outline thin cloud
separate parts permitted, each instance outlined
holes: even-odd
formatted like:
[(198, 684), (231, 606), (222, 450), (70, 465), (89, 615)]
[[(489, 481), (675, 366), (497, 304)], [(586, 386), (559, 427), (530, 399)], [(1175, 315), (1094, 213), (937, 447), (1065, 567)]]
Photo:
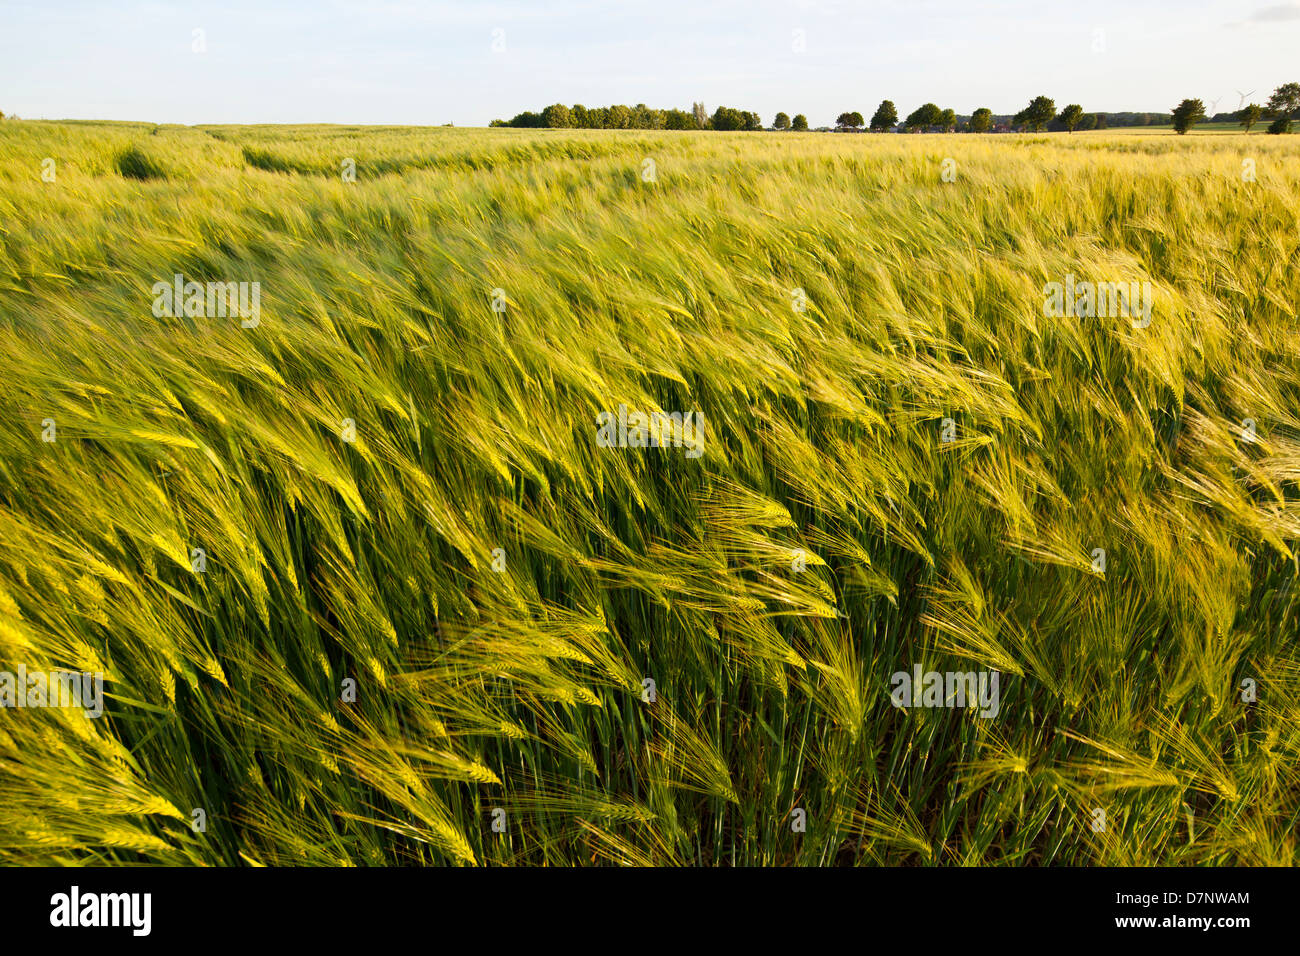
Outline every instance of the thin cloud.
[(1300, 3), (1293, 2), (1265, 7), (1257, 11), (1245, 20), (1231, 23), (1227, 26), (1237, 27), (1259, 23), (1274, 23), (1294, 21), (1300, 20)]

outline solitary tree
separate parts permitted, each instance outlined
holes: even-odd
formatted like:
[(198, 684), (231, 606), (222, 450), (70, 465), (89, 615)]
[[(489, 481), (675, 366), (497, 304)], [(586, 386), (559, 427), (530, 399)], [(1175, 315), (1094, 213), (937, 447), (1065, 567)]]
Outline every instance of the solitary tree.
[(932, 103), (927, 103), (919, 107), (905, 119), (905, 126), (910, 130), (937, 125), (941, 120), (943, 114), (939, 107)]
[(1295, 118), (1300, 111), (1300, 83), (1286, 83), (1277, 88), (1271, 96), (1267, 107), (1269, 115), (1281, 115), (1290, 118)]
[(1200, 99), (1185, 99), (1172, 111), (1173, 127), (1178, 134), (1186, 134), (1191, 127), (1206, 118), (1204, 106)]
[(991, 129), (992, 123), (992, 114), (990, 109), (986, 108), (979, 108), (974, 111), (971, 118), (969, 126), (970, 131), (974, 133), (986, 133)]
[(1036, 96), (1025, 109), (1016, 114), (1013, 120), (1017, 125), (1028, 126), (1032, 132), (1039, 132), (1056, 115), (1054, 100), (1045, 96)]
[(870, 127), (873, 131), (883, 132), (894, 128), (898, 123), (898, 114), (894, 103), (886, 99), (881, 102), (871, 120)]
[(1084, 115), (1082, 108), (1079, 104), (1068, 104), (1061, 112), (1057, 119), (1057, 121), (1066, 128), (1068, 132), (1072, 133), (1082, 120)]
[(776, 130), (786, 130), (790, 128), (790, 117), (784, 112), (778, 112), (774, 119), (773, 125)]
[(796, 114), (792, 121), (792, 130), (797, 131), (808, 131), (808, 122), (806, 116), (803, 114)]
[(855, 111), (841, 113), (837, 119), (836, 124), (843, 130), (847, 129), (856, 130), (862, 126), (864, 122), (861, 113)]
[(1271, 96), (1266, 107), (1265, 115), (1276, 118), (1275, 122), (1269, 126), (1269, 133), (1282, 133), (1289, 132), (1291, 119), (1300, 113), (1300, 83), (1287, 83), (1277, 88)]
[(1250, 129), (1260, 120), (1263, 114), (1263, 108), (1258, 104), (1253, 103), (1246, 106), (1238, 112), (1237, 117), (1238, 123), (1243, 127), (1245, 132), (1249, 133)]

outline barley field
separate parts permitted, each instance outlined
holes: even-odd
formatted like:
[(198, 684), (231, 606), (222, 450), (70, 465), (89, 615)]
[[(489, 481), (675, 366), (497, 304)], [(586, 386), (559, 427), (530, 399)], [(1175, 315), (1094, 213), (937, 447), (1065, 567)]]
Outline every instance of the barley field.
[[(7, 864), (244, 865), (1289, 865), (1300, 863), (1300, 325), (1300, 159), (1287, 136), (1239, 135), (866, 135), (311, 127), (203, 127), (2, 121), (0, 139), (0, 671), (103, 673), (103, 712), (9, 700), (0, 715), (0, 860)], [(1149, 285), (1150, 317), (1045, 314), (1045, 287), (1079, 281)], [(996, 708), (894, 699), (897, 673), (998, 674)], [(181, 282), (258, 284), (256, 314), (157, 307), (177, 275)], [(666, 448), (624, 441), (618, 417), (680, 412)]]

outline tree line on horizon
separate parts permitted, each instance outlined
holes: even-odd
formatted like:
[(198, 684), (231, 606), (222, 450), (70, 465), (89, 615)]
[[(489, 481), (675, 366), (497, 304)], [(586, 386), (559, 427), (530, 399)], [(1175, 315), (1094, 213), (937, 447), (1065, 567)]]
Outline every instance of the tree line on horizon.
[[(1300, 118), (1300, 83), (1286, 83), (1276, 89), (1265, 106), (1252, 103), (1235, 112), (1207, 117), (1202, 100), (1185, 99), (1169, 113), (1086, 113), (1080, 104), (1067, 104), (1058, 114), (1053, 98), (1039, 95), (1016, 114), (996, 115), (983, 106), (967, 117), (932, 103), (923, 104), (901, 121), (894, 102), (883, 99), (868, 123), (858, 111), (844, 111), (837, 118), (834, 130), (844, 132), (930, 131), (983, 133), (997, 131), (1083, 131), (1109, 128), (1172, 124), (1176, 132), (1185, 133), (1200, 121), (1237, 122), (1248, 131), (1264, 117), (1274, 119), (1267, 132), (1276, 134), (1289, 132), (1292, 119)], [(778, 112), (770, 127), (764, 127), (759, 114), (722, 105), (710, 114), (703, 103), (693, 103), (691, 110), (650, 108), (644, 104), (590, 108), (555, 104), (537, 112), (525, 111), (509, 120), (492, 120), (491, 127), (741, 131), (778, 130), (808, 131), (807, 115)]]
[[(882, 100), (868, 124), (860, 112), (846, 110), (837, 117), (835, 129), (841, 132), (933, 131), (983, 133), (995, 131), (1083, 131), (1113, 127), (1160, 125), (1171, 122), (1177, 133), (1185, 133), (1200, 122), (1237, 122), (1247, 133), (1265, 117), (1273, 120), (1266, 131), (1271, 134), (1290, 133), (1291, 121), (1300, 117), (1300, 82), (1280, 85), (1264, 105), (1252, 103), (1233, 113), (1218, 113), (1208, 118), (1201, 99), (1184, 99), (1168, 114), (1136, 113), (1085, 113), (1080, 104), (1069, 104), (1057, 113), (1053, 99), (1039, 95), (1015, 115), (998, 116), (983, 106), (968, 117), (928, 102), (917, 108), (900, 123), (896, 106), (890, 99)], [(554, 104), (537, 113), (525, 111), (508, 120), (492, 120), (490, 127), (679, 130), (757, 131), (766, 129), (757, 113), (720, 105), (711, 115), (703, 104), (696, 102), (690, 110), (649, 108), (644, 104), (592, 108)], [(808, 131), (807, 115), (797, 114), (792, 118), (783, 111), (776, 114), (770, 130)], [(0, 110), (0, 121), (7, 117)]]

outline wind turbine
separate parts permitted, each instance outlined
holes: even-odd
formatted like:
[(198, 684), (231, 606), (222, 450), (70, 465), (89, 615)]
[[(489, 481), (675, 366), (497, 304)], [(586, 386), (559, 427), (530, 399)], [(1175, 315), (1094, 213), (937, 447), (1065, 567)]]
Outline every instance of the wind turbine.
[(1247, 98), (1255, 92), (1254, 90), (1244, 93), (1242, 91), (1238, 91), (1240, 99), (1239, 106), (1239, 111), (1243, 108), (1246, 102)]

